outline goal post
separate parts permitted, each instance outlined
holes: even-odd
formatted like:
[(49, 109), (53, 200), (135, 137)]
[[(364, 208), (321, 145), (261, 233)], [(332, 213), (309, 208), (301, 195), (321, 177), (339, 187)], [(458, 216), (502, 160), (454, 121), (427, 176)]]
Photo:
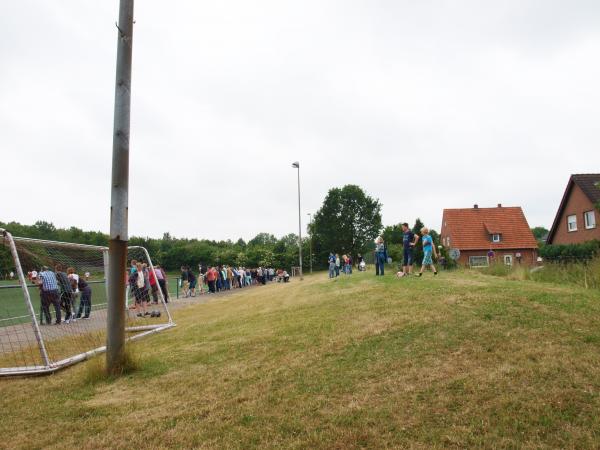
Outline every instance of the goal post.
[[(0, 375), (21, 375), (47, 373), (86, 359), (96, 354), (106, 351), (108, 308), (108, 289), (107, 282), (108, 264), (108, 247), (15, 237), (1, 228), (3, 248), (10, 253), (18, 281), (0, 281)], [(162, 289), (163, 274), (157, 270), (148, 252), (144, 247), (132, 246), (127, 249), (127, 272), (123, 272), (129, 300), (124, 307), (126, 340), (133, 340), (174, 326), (167, 299)], [(130, 267), (132, 259), (138, 264), (135, 268)]]

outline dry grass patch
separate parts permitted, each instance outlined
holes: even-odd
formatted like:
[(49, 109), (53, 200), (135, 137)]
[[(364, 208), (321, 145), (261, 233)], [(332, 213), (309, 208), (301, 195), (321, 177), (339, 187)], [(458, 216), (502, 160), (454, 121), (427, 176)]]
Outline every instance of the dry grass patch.
[(375, 278), (371, 273), (328, 280), (324, 274), (306, 277), (304, 283), (277, 284), (239, 292), (174, 311), (177, 328), (132, 344), (139, 359), (139, 370), (115, 380), (86, 379), (89, 362), (49, 377), (0, 381), (0, 411), (7, 412), (0, 423), (3, 448), (425, 448), (589, 448), (597, 445), (600, 423), (595, 412), (600, 408), (600, 364), (597, 356), (600, 345), (600, 307), (592, 293), (574, 288), (557, 289), (542, 284), (508, 280), (465, 271), (418, 279)]

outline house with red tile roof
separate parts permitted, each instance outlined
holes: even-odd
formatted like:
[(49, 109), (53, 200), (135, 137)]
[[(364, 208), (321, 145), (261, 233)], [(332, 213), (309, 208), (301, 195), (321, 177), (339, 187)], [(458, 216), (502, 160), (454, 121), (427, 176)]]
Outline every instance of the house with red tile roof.
[(600, 220), (600, 213), (597, 208), (600, 203), (600, 174), (575, 174), (570, 177), (551, 228), (547, 238), (547, 244), (576, 244), (595, 239), (600, 239), (600, 228), (598, 224)]
[(472, 208), (444, 209), (443, 214), (441, 232), (441, 244), (448, 249), (458, 249), (460, 253), (459, 264), (470, 267), (484, 267), (496, 262), (508, 265), (519, 264), (536, 265), (538, 253), (538, 244), (529, 226), (521, 207), (504, 207), (500, 203), (495, 208), (481, 208), (476, 205)]

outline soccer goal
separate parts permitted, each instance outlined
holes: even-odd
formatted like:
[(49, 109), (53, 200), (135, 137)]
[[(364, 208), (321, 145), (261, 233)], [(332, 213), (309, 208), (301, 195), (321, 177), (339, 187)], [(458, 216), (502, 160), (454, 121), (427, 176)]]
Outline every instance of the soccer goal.
[[(78, 362), (105, 351), (107, 320), (107, 293), (108, 247), (88, 245), (14, 237), (5, 230), (0, 229), (4, 249), (10, 251), (19, 281), (0, 281), (0, 375), (18, 375), (47, 373)], [(128, 248), (128, 263), (135, 260), (144, 277), (131, 277), (132, 268), (122, 275), (127, 278), (126, 324), (127, 340), (136, 339), (174, 326), (163, 290), (162, 273), (158, 274), (146, 249), (138, 246)]]

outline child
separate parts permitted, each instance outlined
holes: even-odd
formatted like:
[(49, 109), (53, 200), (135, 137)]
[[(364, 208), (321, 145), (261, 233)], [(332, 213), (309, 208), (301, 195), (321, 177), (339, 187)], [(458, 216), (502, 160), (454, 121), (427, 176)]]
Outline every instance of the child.
[(422, 276), (424, 268), (428, 265), (433, 271), (434, 275), (437, 275), (437, 272), (432, 260), (432, 254), (437, 260), (437, 253), (432, 238), (429, 234), (428, 228), (424, 227), (421, 230), (422, 237), (422, 242), (424, 255), (420, 271), (418, 277)]

